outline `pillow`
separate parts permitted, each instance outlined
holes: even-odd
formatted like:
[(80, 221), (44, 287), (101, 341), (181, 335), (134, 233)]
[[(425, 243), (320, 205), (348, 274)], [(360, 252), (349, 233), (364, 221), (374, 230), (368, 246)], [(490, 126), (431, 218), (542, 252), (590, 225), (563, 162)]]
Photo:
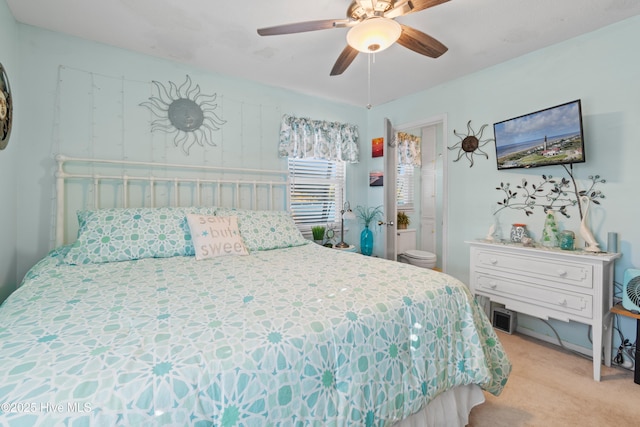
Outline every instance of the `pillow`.
[(288, 212), (284, 211), (268, 211), (262, 210), (228, 209), (220, 208), (216, 210), (216, 216), (222, 216), (237, 215), (240, 233), (247, 248), (251, 251), (257, 251), (298, 246), (310, 243), (302, 235)]
[(195, 249), (196, 260), (200, 260), (213, 258), (221, 256), (242, 255), (247, 255), (249, 254), (244, 244), (238, 228), (238, 220), (237, 216), (210, 216), (194, 214), (187, 214), (187, 220), (191, 233)]
[(212, 215), (216, 209), (212, 207), (197, 207), (181, 208), (165, 207), (161, 208), (115, 208), (92, 211), (79, 211), (77, 215), (80, 227), (78, 233), (78, 238), (65, 257), (65, 262), (69, 264), (81, 264), (111, 262), (156, 257), (193, 256), (195, 252), (186, 218), (187, 213), (195, 213)]

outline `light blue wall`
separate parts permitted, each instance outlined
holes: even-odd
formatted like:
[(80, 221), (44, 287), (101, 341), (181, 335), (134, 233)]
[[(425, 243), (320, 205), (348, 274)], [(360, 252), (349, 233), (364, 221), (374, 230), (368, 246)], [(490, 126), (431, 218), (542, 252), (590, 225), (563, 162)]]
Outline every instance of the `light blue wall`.
[[(465, 134), (468, 120), (476, 131), (484, 124), (489, 124), (485, 137), (493, 138), (492, 123), (576, 99), (582, 99), (587, 163), (574, 165), (574, 173), (583, 189), (589, 175), (600, 174), (608, 182), (599, 187), (606, 196), (600, 207), (592, 207), (589, 215), (593, 233), (605, 249), (608, 231), (618, 232), (623, 256), (616, 264), (616, 280), (621, 281), (625, 268), (640, 266), (640, 254), (635, 247), (640, 241), (640, 228), (637, 223), (640, 146), (637, 139), (640, 132), (640, 55), (635, 54), (640, 36), (640, 17), (635, 17), (620, 23), (518, 58), (439, 86), (372, 109), (369, 118), (369, 130), (374, 136), (383, 134), (383, 118), (387, 117), (395, 124), (411, 123), (441, 114), (447, 114), (449, 147), (461, 140), (452, 134), (454, 129)], [(476, 156), (473, 168), (466, 159), (453, 163), (458, 151), (449, 151), (448, 174), (449, 195), (448, 218), (448, 272), (465, 282), (469, 279), (469, 249), (465, 241), (483, 238), (493, 221), (492, 213), (502, 194), (495, 189), (501, 182), (509, 182), (515, 186), (525, 177), (534, 183), (542, 175), (566, 176), (562, 166), (525, 170), (497, 171), (494, 147), (491, 142), (484, 147), (490, 158)], [(520, 211), (504, 210), (499, 215), (503, 235), (507, 236), (511, 222), (526, 222), (535, 239), (540, 239), (544, 216), (539, 208), (533, 216), (527, 217)], [(586, 327), (558, 324), (566, 339), (588, 347)], [(577, 231), (579, 227), (579, 215), (576, 207), (571, 213), (571, 220), (558, 216), (560, 227)], [(546, 334), (552, 333), (537, 321), (531, 321), (527, 326), (541, 329)], [(370, 204), (382, 203), (381, 195)], [(369, 160), (372, 170), (380, 167)], [(377, 244), (380, 253), (383, 244)]]
[[(211, 73), (191, 67), (27, 26), (19, 25), (22, 67), (20, 77), (24, 85), (22, 112), (31, 120), (22, 130), (23, 141), (18, 173), (20, 184), (17, 207), (20, 234), (17, 244), (19, 254), (17, 270), (20, 277), (51, 248), (54, 155), (60, 153), (77, 156), (201, 164), (213, 166), (277, 169), (286, 169), (286, 161), (276, 156), (281, 116), (285, 113), (317, 119), (354, 123), (361, 129), (366, 129), (366, 110)], [(155, 80), (168, 87), (169, 80), (180, 86), (189, 74), (194, 88), (197, 83), (205, 95), (217, 94), (217, 106), (214, 111), (226, 121), (220, 131), (214, 132), (215, 147), (193, 145), (188, 156), (174, 146), (173, 134), (150, 133), (151, 112), (139, 104), (159, 94), (150, 81)]]
[(2, 203), (0, 210), (0, 301), (4, 300), (16, 287), (18, 280), (16, 270), (17, 251), (16, 246), (17, 212), (16, 207), (18, 148), (20, 144), (20, 132), (17, 128), (21, 120), (16, 110), (21, 104), (21, 91), (18, 83), (19, 65), (17, 51), (18, 25), (9, 11), (4, 0), (0, 0), (0, 60), (7, 72), (13, 96), (15, 100), (14, 113), (14, 127), (7, 147), (0, 154), (0, 199)]
[[(313, 98), (78, 39), (15, 23), (4, 1), (0, 0), (0, 58), (7, 68), (13, 69), (12, 87), (17, 94), (14, 132), (8, 149), (0, 153), (0, 195), (7, 205), (0, 212), (0, 237), (4, 243), (0, 249), (0, 301), (32, 265), (50, 249), (53, 190), (53, 156), (56, 152), (201, 163), (230, 166), (284, 168), (284, 162), (275, 156), (280, 116), (285, 113), (357, 124), (361, 132), (361, 163), (349, 167), (347, 197), (353, 204), (382, 205), (382, 190), (368, 187), (368, 172), (382, 169), (382, 159), (371, 159), (370, 139), (383, 135), (382, 120), (386, 116), (399, 126), (446, 114), (448, 147), (458, 141), (452, 130), (465, 131), (468, 119), (476, 130), (481, 126), (578, 98), (582, 99), (588, 161), (573, 168), (582, 186), (589, 174), (599, 174), (609, 181), (601, 188), (606, 195), (603, 205), (591, 213), (593, 232), (602, 244), (608, 231), (618, 231), (623, 255), (616, 268), (616, 279), (620, 282), (624, 269), (640, 265), (640, 256), (633, 247), (640, 239), (640, 229), (636, 224), (639, 145), (640, 117), (639, 91), (640, 59), (634, 41), (640, 39), (640, 16), (453, 81), (369, 110)], [(447, 179), (449, 188), (448, 272), (467, 283), (469, 258), (466, 240), (483, 237), (493, 220), (492, 212), (501, 195), (495, 188), (501, 181), (517, 184), (523, 176), (533, 181), (542, 174), (564, 175), (561, 167), (526, 171), (496, 171), (493, 147), (488, 143), (489, 161), (477, 156), (472, 169), (465, 160), (451, 162), (457, 153), (449, 152)], [(194, 147), (189, 158), (173, 147), (172, 138), (148, 133), (149, 114), (139, 104), (153, 94), (150, 80), (181, 83), (187, 74), (207, 93), (217, 93), (223, 118), (227, 121), (217, 139), (218, 147)], [(535, 238), (539, 238), (543, 220), (540, 212), (529, 218), (515, 211), (503, 211), (499, 217), (505, 235), (511, 222), (527, 222)], [(574, 324), (558, 326), (563, 337), (587, 347), (586, 329)], [(577, 211), (570, 220), (559, 218), (563, 228), (578, 229)], [(346, 240), (356, 242), (361, 228), (353, 224)], [(381, 254), (382, 244), (379, 233), (376, 237), (376, 253)], [(528, 323), (525, 327), (537, 328), (535, 321)]]

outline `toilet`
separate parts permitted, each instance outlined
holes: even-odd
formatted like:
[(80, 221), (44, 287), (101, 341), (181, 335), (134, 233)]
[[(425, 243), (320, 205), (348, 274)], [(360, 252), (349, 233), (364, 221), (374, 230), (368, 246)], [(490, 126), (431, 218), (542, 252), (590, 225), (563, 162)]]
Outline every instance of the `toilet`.
[(418, 250), (416, 248), (416, 229), (406, 229), (404, 230), (397, 230), (397, 245), (398, 261), (420, 267), (433, 269), (436, 265), (437, 258), (436, 255), (430, 252)]

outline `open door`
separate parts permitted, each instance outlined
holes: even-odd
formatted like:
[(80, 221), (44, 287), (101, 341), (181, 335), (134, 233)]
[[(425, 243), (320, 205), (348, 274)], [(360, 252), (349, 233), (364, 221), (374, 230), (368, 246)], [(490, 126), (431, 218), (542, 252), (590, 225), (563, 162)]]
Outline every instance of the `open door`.
[(383, 220), (385, 233), (385, 251), (384, 258), (395, 261), (397, 256), (397, 232), (396, 227), (397, 205), (396, 187), (397, 171), (397, 151), (394, 145), (394, 139), (395, 131), (389, 119), (385, 118), (384, 129), (385, 140), (384, 157), (384, 171), (383, 175), (384, 183), (384, 211), (385, 219)]
[[(447, 243), (448, 239), (447, 222), (448, 191), (447, 178), (447, 116), (443, 114), (410, 123), (393, 125), (389, 120), (385, 118), (384, 129), (385, 144), (384, 161), (384, 222), (385, 248), (384, 257), (393, 260), (397, 260), (397, 237), (398, 233), (396, 225), (397, 219), (397, 164), (398, 160), (397, 149), (394, 145), (395, 134), (399, 131), (413, 133), (419, 129), (423, 144), (420, 189), (420, 226), (421, 232), (417, 248), (435, 253), (438, 258), (437, 266), (443, 271), (447, 272)], [(427, 209), (422, 204), (428, 201), (432, 203)], [(434, 213), (428, 209), (435, 209)], [(422, 234), (429, 234), (425, 238)]]

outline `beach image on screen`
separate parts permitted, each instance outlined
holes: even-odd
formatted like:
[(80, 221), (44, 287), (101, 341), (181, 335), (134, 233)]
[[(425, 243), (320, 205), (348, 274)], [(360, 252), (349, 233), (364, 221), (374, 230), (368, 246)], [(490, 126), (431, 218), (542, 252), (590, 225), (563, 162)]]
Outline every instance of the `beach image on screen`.
[(557, 164), (576, 163), (584, 161), (583, 143), (580, 106), (579, 100), (538, 112), (494, 124), (498, 168), (525, 168)]

